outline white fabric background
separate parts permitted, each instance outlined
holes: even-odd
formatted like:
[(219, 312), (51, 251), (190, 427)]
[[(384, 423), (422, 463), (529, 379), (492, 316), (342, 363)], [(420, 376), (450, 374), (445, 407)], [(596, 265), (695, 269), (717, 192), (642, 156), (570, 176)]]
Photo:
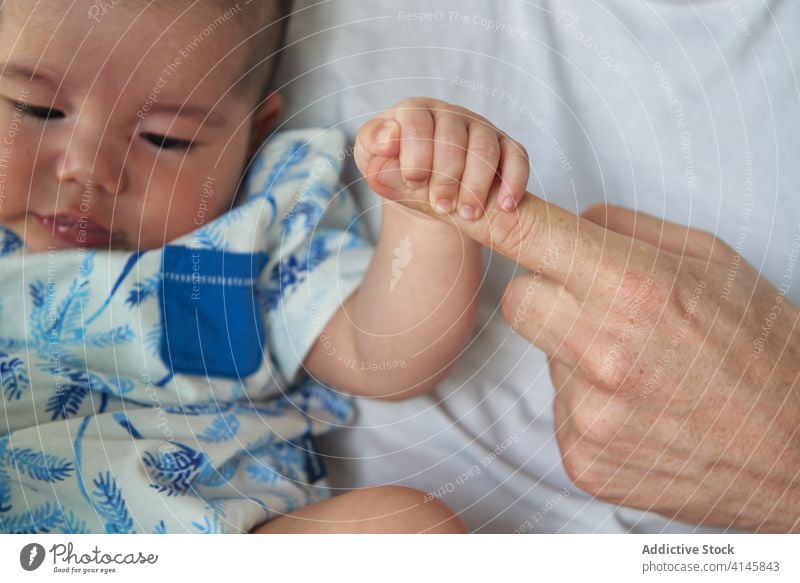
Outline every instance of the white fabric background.
[[(407, 96), (426, 95), (457, 103), (483, 114), (527, 147), (534, 163), (529, 191), (575, 212), (604, 200), (712, 231), (737, 249), (774, 283), (781, 282), (787, 269), (787, 255), (800, 226), (800, 84), (796, 75), (800, 54), (800, 3), (796, 0), (702, 1), (478, 0), (298, 1), (280, 77), (288, 105), (285, 127), (342, 126), (352, 139), (362, 122)], [(595, 500), (573, 487), (562, 469), (552, 426), (552, 386), (543, 354), (510, 331), (498, 309), (503, 288), (520, 268), (486, 252), (486, 276), (476, 337), (450, 378), (431, 395), (402, 403), (362, 402), (358, 426), (326, 440), (334, 484), (344, 489), (392, 482), (444, 493), (443, 500), (459, 511), (475, 532), (510, 532), (529, 521), (535, 532), (679, 532), (699, 529)], [(377, 198), (360, 182), (352, 186), (377, 235)], [(399, 12), (441, 12), (440, 20), (423, 23), (405, 20)], [(485, 468), (479, 462), (508, 438), (516, 443)], [(494, 96), (453, 83), (453, 76), (494, 89)], [(792, 273), (791, 298), (800, 301), (800, 273)], [(345, 179), (359, 179), (352, 164)], [(476, 463), (481, 474), (464, 477)], [(489, 20), (506, 26), (493, 31)], [(676, 109), (684, 111), (683, 130)], [(657, 61), (667, 81), (658, 78)]]

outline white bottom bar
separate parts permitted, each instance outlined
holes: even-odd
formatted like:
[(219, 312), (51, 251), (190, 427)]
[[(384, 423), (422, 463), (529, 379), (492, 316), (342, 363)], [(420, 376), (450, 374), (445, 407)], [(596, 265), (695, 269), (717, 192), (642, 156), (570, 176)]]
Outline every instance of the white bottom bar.
[[(0, 572), (3, 581), (100, 579), (105, 581), (136, 582), (195, 579), (205, 581), (312, 581), (311, 576), (327, 583), (382, 582), (427, 583), (434, 581), (548, 581), (552, 577), (573, 581), (715, 581), (726, 582), (771, 581), (800, 581), (799, 535), (562, 535), (374, 536), (266, 536), (232, 535), (215, 536), (101, 535), (72, 536), (52, 535), (0, 536)], [(26, 571), (22, 565), (30, 565), (41, 563), (34, 571)]]

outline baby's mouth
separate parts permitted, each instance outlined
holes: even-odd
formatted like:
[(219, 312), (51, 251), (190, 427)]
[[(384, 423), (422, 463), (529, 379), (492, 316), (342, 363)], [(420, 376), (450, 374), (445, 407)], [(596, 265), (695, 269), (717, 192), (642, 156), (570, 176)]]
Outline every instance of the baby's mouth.
[(112, 241), (112, 232), (96, 222), (90, 220), (83, 216), (64, 214), (60, 215), (45, 216), (35, 215), (42, 226), (57, 239), (71, 247), (87, 247), (91, 248), (102, 247), (108, 247)]

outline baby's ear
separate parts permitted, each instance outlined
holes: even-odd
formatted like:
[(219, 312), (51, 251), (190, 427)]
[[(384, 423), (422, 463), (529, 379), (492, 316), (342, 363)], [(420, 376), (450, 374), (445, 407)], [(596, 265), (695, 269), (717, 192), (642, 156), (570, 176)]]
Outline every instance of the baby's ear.
[(275, 92), (268, 96), (255, 113), (250, 138), (248, 157), (252, 157), (255, 154), (274, 126), (283, 109), (284, 104), (282, 94)]

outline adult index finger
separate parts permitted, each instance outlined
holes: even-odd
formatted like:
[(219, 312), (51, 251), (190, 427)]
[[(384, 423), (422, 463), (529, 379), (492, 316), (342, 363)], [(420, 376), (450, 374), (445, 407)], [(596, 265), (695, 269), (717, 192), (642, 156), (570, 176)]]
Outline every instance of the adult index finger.
[(635, 258), (631, 257), (631, 246), (627, 237), (607, 230), (554, 204), (545, 201), (530, 193), (525, 194), (514, 212), (504, 212), (496, 203), (500, 182), (497, 178), (491, 192), (492, 203), (486, 205), (486, 214), (478, 221), (463, 220), (456, 214), (443, 215), (435, 213), (430, 207), (421, 210), (440, 219), (449, 221), (471, 238), (515, 261), (534, 273), (540, 273), (560, 283), (577, 298), (585, 299), (593, 285), (616, 285)]

